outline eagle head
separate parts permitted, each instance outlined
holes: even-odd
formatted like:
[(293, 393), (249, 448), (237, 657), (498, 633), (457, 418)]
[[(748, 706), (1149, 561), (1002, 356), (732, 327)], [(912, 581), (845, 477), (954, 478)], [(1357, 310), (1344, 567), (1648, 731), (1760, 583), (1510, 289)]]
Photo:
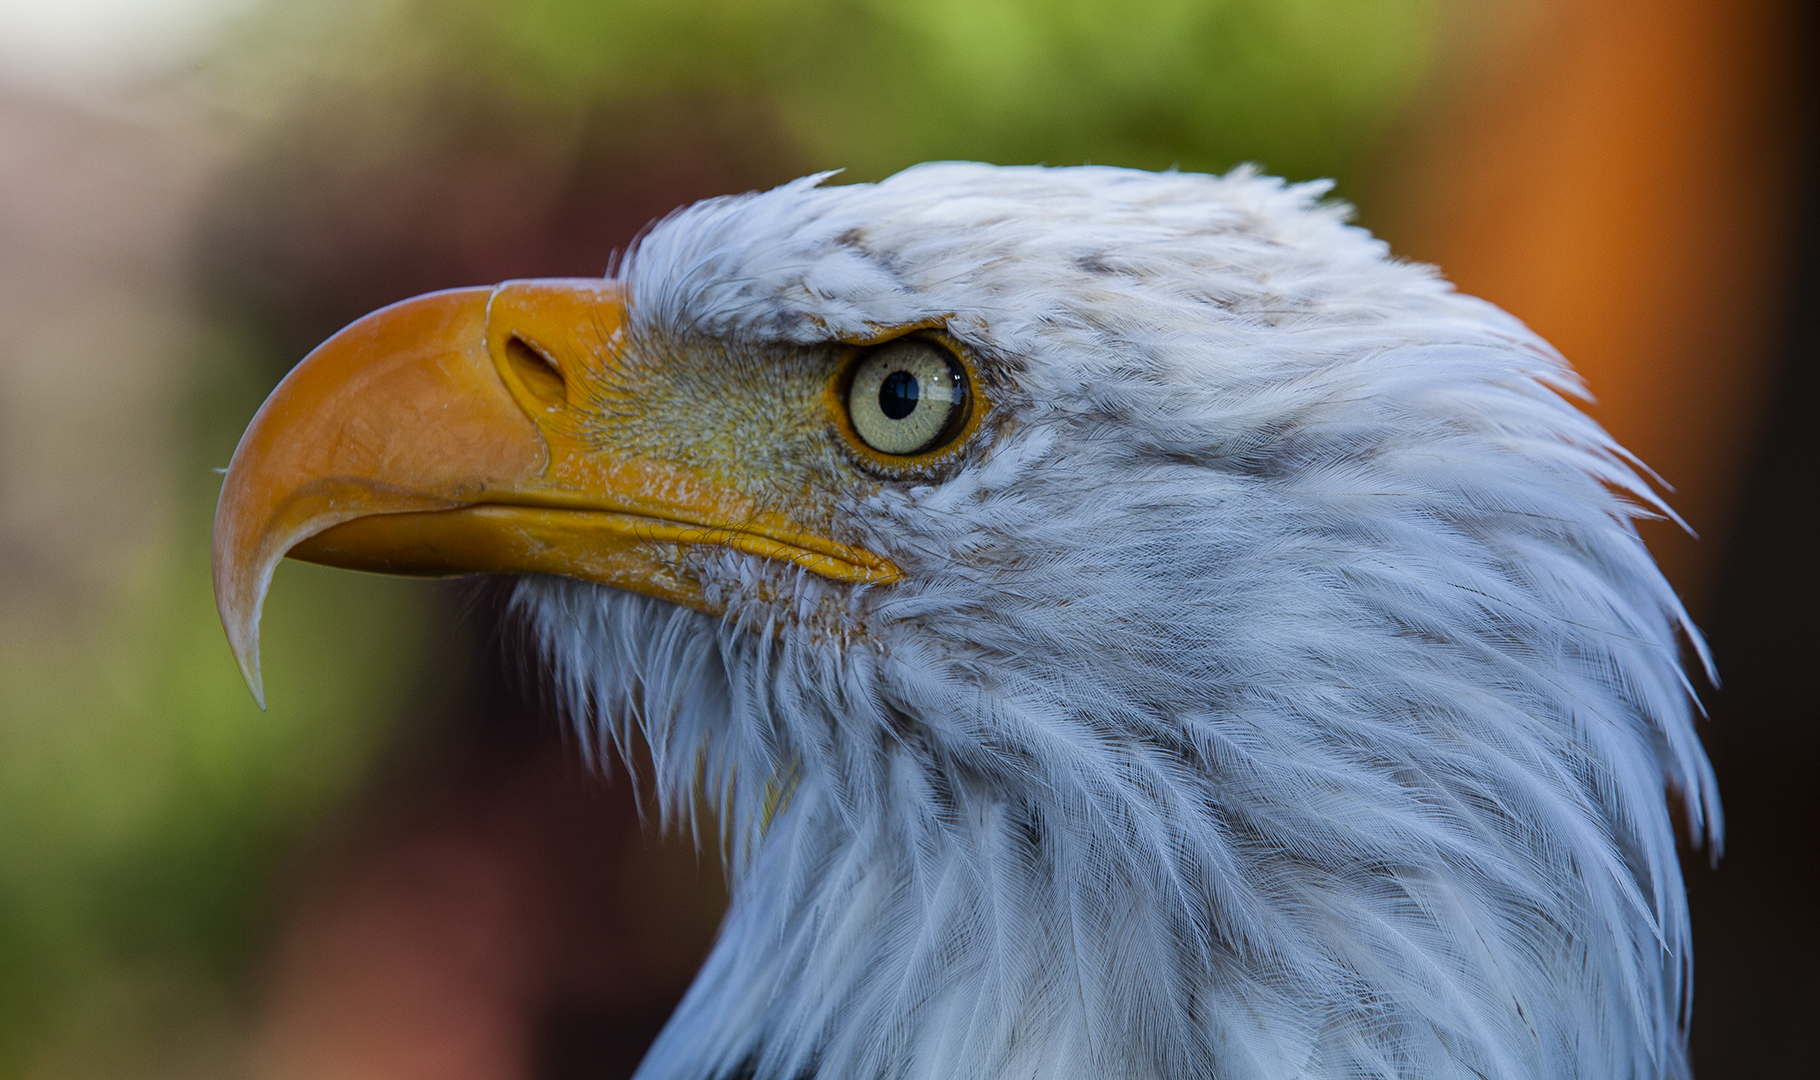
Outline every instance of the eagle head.
[(1571, 404), (1580, 387), (1560, 356), (1516, 320), (1389, 253), (1314, 185), (1258, 177), (938, 164), (872, 184), (820, 187), (822, 177), (688, 207), (655, 225), (606, 279), (524, 281), (431, 294), (369, 314), (319, 347), (272, 393), (234, 454), (215, 522), (216, 587), (229, 639), (258, 695), (257, 612), (282, 556), (396, 574), (510, 573), (561, 698), (594, 741), (648, 743), (659, 798), (672, 818), (714, 808), (735, 889), (713, 953), (639, 1072), (643, 1080), (964, 1077), (1656, 1077), (1684, 1075), (1690, 929), (1664, 786), (1680, 791), (1694, 834), (1718, 835), (1714, 781), (1694, 735), (1681, 647), (1703, 648), (1632, 524), (1667, 511), (1620, 446)]

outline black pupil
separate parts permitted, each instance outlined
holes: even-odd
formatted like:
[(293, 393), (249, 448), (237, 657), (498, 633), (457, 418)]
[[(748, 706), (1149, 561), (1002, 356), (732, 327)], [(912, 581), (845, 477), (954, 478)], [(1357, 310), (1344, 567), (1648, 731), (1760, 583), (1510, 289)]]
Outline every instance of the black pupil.
[(916, 408), (920, 397), (920, 386), (915, 376), (906, 371), (898, 370), (893, 372), (884, 379), (879, 389), (879, 404), (881, 410), (888, 419), (898, 420), (908, 417)]

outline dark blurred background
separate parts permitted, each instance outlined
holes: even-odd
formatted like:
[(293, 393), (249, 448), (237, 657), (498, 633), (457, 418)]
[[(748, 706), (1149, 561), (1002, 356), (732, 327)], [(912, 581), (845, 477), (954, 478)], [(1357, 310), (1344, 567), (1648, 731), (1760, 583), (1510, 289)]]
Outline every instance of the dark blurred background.
[(1815, 23), (1795, 0), (1214, 0), (1130, 5), (1103, 0), (386, 0), (78, 0), (0, 6), (0, 1077), (517, 1078), (626, 1077), (706, 951), (723, 898), (716, 854), (642, 826), (624, 773), (592, 771), (544, 708), (497, 584), (404, 582), (285, 564), (266, 609), (269, 714), (255, 711), (223, 644), (209, 594), (207, 540), (216, 474), (263, 395), (317, 341), (371, 308), (429, 289), (527, 276), (599, 274), (645, 223), (681, 204), (833, 167), (865, 181), (928, 158), (1221, 170), (1245, 160), (1298, 180), (1330, 175), (1369, 228), (1533, 324), (1586, 374), (1599, 419), (1662, 474), (1698, 539), (1657, 524), (1647, 538), (1712, 640), (1726, 686), (1704, 692), (1730, 826), (1724, 861), (1687, 852), (1699, 955), (1694, 1047), (1701, 1079), (1812, 1075), (1810, 1033), (1820, 1030), (1817, 862), (1814, 546), (1820, 358)]

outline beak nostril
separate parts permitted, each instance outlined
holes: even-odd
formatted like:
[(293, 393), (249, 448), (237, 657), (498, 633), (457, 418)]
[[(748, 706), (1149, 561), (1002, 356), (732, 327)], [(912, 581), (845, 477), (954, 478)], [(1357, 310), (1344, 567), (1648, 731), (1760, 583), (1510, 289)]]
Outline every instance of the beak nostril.
[(515, 333), (507, 339), (504, 349), (506, 359), (527, 391), (546, 405), (559, 406), (566, 404), (566, 381), (553, 362), (540, 350)]

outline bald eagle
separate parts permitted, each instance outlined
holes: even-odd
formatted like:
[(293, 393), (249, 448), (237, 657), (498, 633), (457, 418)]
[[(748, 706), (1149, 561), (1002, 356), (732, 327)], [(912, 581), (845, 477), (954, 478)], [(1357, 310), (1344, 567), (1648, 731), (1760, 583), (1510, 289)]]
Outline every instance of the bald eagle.
[(1633, 528), (1638, 517), (1670, 514), (1628, 454), (1573, 405), (1581, 386), (1558, 353), (1513, 318), (1390, 254), (1316, 184), (1115, 169), (935, 164), (873, 184), (823, 186), (823, 176), (691, 206), (656, 224), (605, 279), (532, 280), (430, 294), (374, 312), (322, 344), (274, 391), (245, 434), (226, 476), (215, 526), (215, 588), (231, 645), (258, 696), (258, 610), (282, 557), (397, 574), (519, 573), (514, 604), (540, 641), (552, 684), (594, 744), (648, 743), (658, 801), (672, 821), (712, 807), (734, 890), (714, 951), (639, 1070), (641, 1080), (956, 1078), (1685, 1077), (1690, 926), (1666, 790), (1678, 793), (1692, 837), (1718, 841), (1714, 777), (1695, 736), (1683, 652), (1705, 663), (1704, 645)]

